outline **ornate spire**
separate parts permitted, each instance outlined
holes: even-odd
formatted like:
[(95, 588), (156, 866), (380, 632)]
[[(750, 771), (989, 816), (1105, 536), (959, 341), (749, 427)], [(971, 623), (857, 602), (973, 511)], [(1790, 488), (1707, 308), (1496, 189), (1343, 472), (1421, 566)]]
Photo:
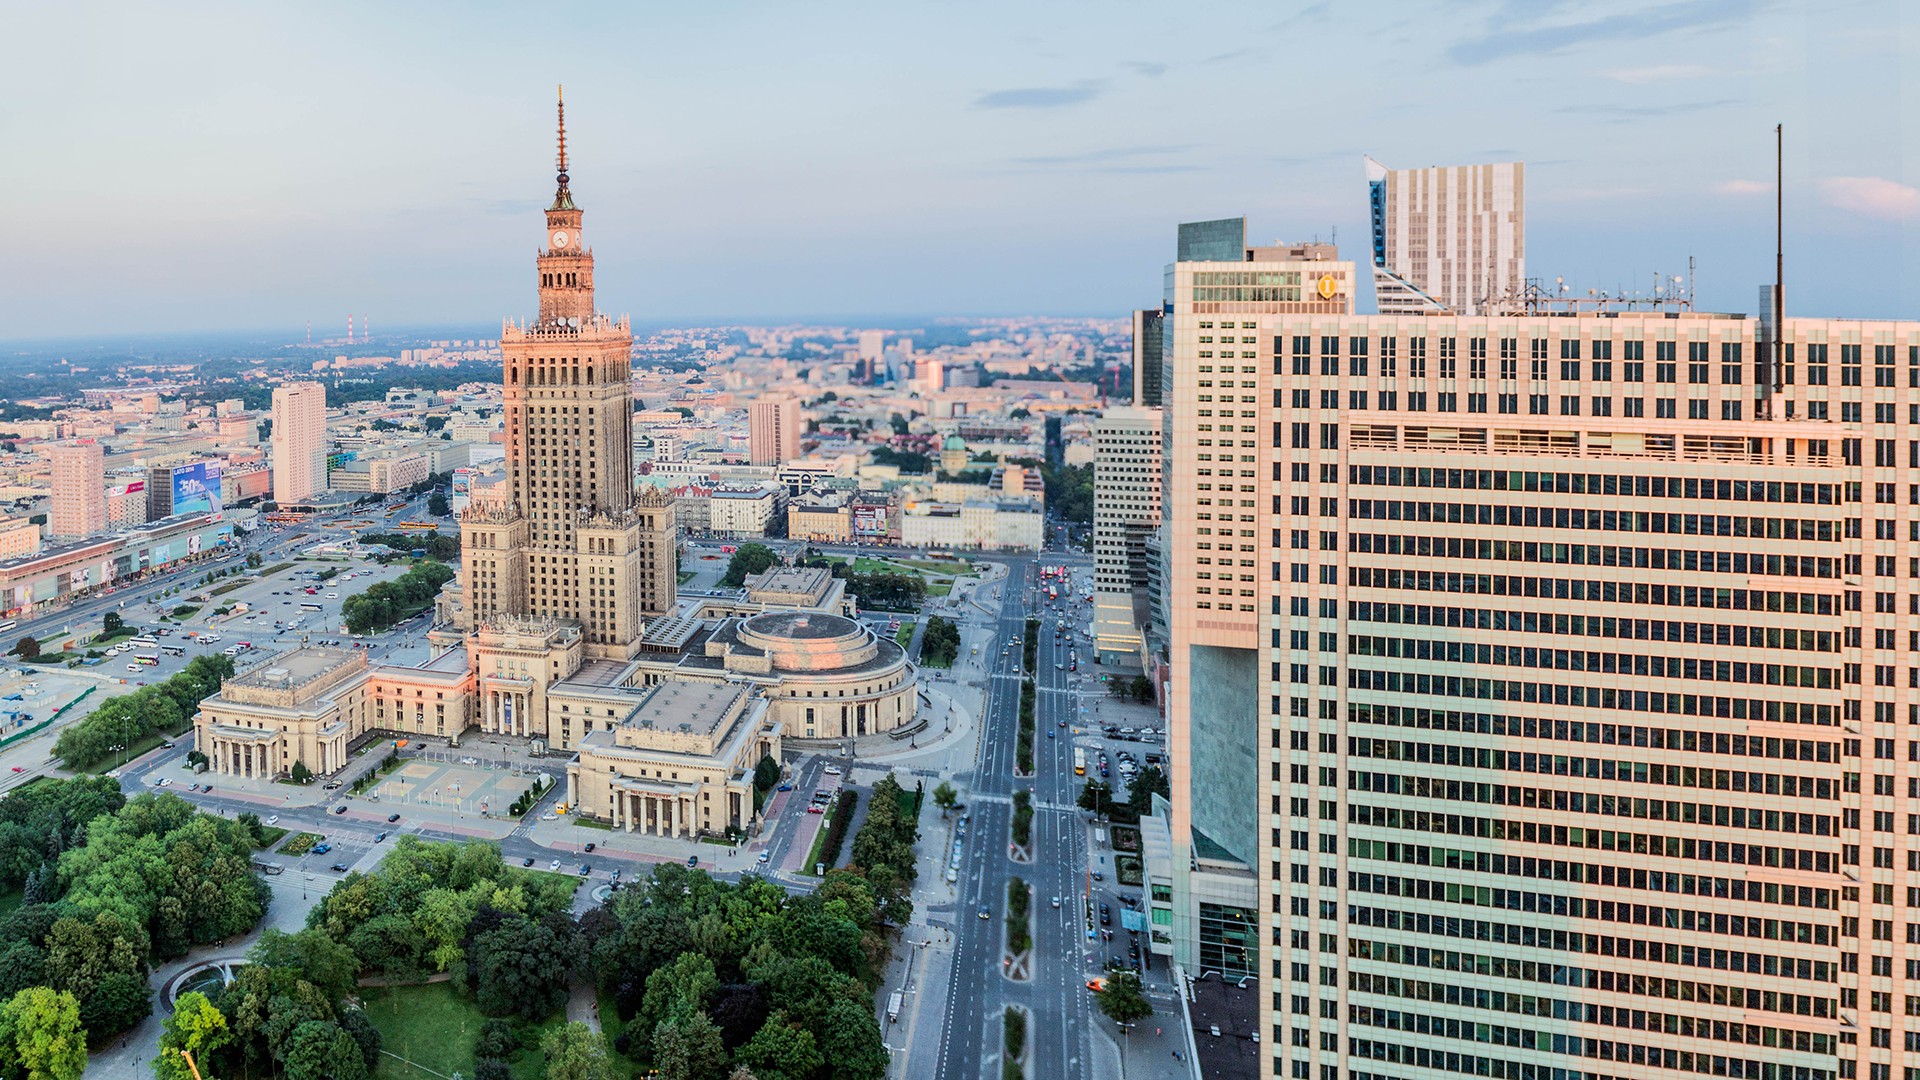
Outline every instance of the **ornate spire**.
[(568, 185), (568, 178), (567, 166), (563, 87), (557, 87), (558, 140), (557, 189), (555, 200), (551, 210), (574, 209)]

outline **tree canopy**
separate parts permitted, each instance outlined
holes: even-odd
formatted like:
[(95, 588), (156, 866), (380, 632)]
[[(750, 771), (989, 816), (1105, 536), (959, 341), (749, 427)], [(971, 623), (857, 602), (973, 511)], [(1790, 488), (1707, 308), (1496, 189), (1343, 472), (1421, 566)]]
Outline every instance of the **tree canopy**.
[(722, 579), (722, 584), (734, 588), (744, 587), (746, 577), (766, 571), (779, 563), (779, 556), (767, 545), (759, 543), (747, 543), (739, 546), (730, 560), (727, 572)]

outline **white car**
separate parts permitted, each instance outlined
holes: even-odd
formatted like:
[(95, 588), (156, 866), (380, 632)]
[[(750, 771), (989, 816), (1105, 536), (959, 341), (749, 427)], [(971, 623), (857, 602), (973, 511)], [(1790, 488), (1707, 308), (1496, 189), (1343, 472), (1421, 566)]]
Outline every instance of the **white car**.
[(560, 862), (557, 858), (551, 861), (549, 868), (552, 872), (558, 872), (560, 868)]
[(158, 782), (158, 787), (167, 787), (171, 785), (171, 778), (163, 777)]
[(266, 825), (271, 826), (276, 825), (280, 817), (277, 814), (268, 816), (264, 821)]
[(325, 594), (327, 599), (338, 599), (340, 595), (336, 592), (330, 592)]
[(827, 765), (822, 771), (827, 775), (842, 775), (843, 771), (841, 768), (835, 765)]

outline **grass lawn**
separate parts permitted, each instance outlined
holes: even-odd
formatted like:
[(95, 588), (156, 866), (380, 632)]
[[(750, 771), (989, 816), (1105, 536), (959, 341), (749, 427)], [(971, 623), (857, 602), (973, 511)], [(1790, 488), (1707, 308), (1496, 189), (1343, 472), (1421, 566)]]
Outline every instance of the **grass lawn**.
[(680, 571), (677, 576), (679, 585), (684, 585), (697, 576), (697, 571)]
[(269, 848), (287, 834), (288, 830), (280, 827), (262, 825), (261, 832), (263, 839), (255, 845), (257, 849)]
[(965, 575), (972, 572), (971, 565), (963, 562), (928, 560), (903, 559), (898, 561), (900, 565), (944, 575), (955, 576)]
[(214, 587), (209, 590), (209, 596), (218, 596), (235, 590), (251, 582), (247, 580), (234, 580)]
[(367, 1017), (381, 1033), (383, 1049), (434, 1070), (432, 1074), (383, 1055), (373, 1076), (382, 1080), (434, 1080), (457, 1072), (470, 1077), (474, 1070), (474, 1047), (484, 1018), (451, 982), (416, 986), (363, 989), (362, 1000)]
[(72, 771), (79, 774), (99, 774), (120, 767), (125, 761), (131, 761), (139, 756), (160, 746), (163, 741), (169, 741), (176, 736), (163, 733), (153, 733), (132, 741), (125, 752), (115, 751), (107, 754), (95, 761), (82, 766), (66, 763)]
[(915, 628), (915, 620), (902, 620), (901, 628), (895, 633), (895, 640), (903, 650), (909, 647)]
[(574, 816), (573, 823), (578, 826), (612, 832), (613, 827), (611, 823), (582, 817)]
[(926, 582), (926, 595), (930, 597), (943, 597), (949, 595), (952, 591), (952, 579), (944, 579), (936, 581)]
[(283, 562), (266, 567), (260, 570), (259, 575), (263, 577), (291, 568), (295, 565), (293, 562)]
[(93, 645), (104, 645), (136, 636), (140, 633), (136, 629), (124, 626), (120, 629), (110, 633), (104, 633), (95, 638)]
[[(571, 872), (555, 872), (537, 868), (518, 868), (523, 873), (533, 877), (558, 879), (567, 883), (576, 892), (586, 880)], [(592, 858), (590, 855), (582, 855), (581, 860), (590, 862)], [(563, 867), (567, 865), (565, 860), (561, 860)]]

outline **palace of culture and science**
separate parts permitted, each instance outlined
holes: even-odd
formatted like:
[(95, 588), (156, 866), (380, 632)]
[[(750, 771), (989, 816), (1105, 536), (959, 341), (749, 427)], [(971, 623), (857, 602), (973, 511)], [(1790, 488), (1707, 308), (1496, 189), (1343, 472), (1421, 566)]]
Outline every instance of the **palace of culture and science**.
[(467, 730), (525, 739), (535, 751), (567, 754), (568, 801), (579, 813), (629, 830), (691, 836), (752, 827), (752, 769), (787, 739), (803, 743), (908, 734), (920, 725), (913, 669), (901, 647), (849, 617), (843, 586), (824, 570), (774, 569), (749, 580), (744, 596), (677, 597), (678, 531), (670, 498), (634, 484), (629, 323), (596, 311), (592, 253), (582, 240), (582, 214), (569, 188), (562, 104), (557, 184), (537, 261), (539, 316), (530, 322), (508, 321), (501, 334), (508, 476), (504, 501), (477, 503), (461, 513), (462, 567), (436, 604), (431, 659), (413, 668), (372, 664), (362, 650), (310, 646), (282, 653), (228, 680), (195, 716), (198, 744), (216, 773), (259, 778), (286, 777), (298, 763), (320, 777), (339, 771), (363, 744), (391, 736), (458, 741)]

